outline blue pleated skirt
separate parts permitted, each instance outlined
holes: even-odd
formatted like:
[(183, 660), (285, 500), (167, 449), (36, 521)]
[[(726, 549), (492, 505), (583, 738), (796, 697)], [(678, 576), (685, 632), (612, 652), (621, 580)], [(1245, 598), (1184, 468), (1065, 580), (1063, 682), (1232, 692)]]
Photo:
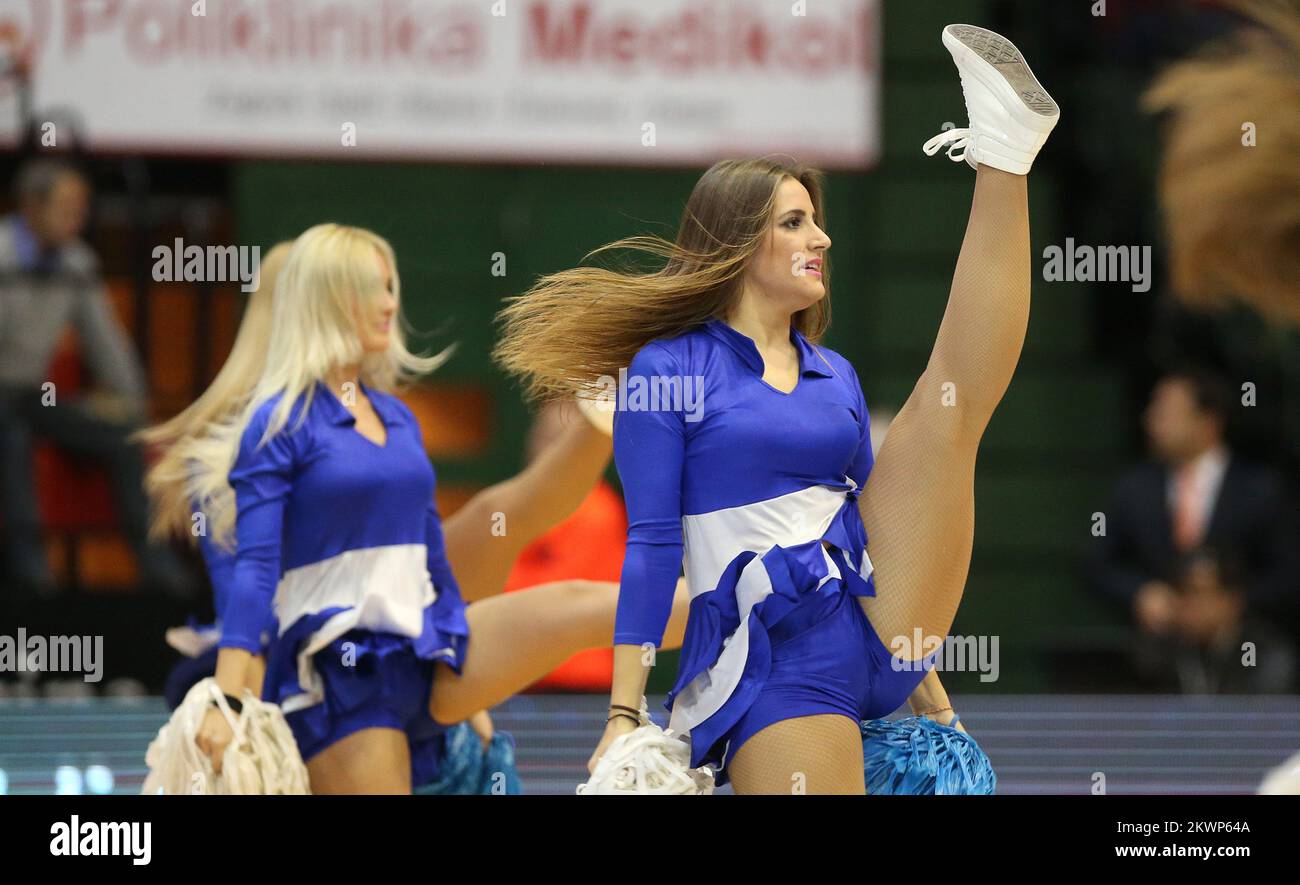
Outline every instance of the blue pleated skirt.
[[(705, 764), (717, 767), (717, 784), (727, 783), (726, 765), (747, 740), (766, 727), (785, 719), (824, 714), (841, 714), (857, 722), (886, 716), (905, 702), (933, 666), (938, 652), (913, 663), (895, 657), (868, 620), (857, 598), (875, 594), (874, 581), (861, 578), (838, 548), (829, 549), (842, 576), (826, 578), (821, 541), (789, 548), (774, 547), (760, 558), (773, 590), (748, 613), (748, 649), (741, 678), (718, 710), (690, 730), (693, 768)], [(740, 575), (757, 555), (745, 553), (730, 565), (716, 589), (693, 600), (678, 680), (668, 705), (689, 681), (717, 660), (727, 637), (734, 636), (741, 617), (735, 601)]]

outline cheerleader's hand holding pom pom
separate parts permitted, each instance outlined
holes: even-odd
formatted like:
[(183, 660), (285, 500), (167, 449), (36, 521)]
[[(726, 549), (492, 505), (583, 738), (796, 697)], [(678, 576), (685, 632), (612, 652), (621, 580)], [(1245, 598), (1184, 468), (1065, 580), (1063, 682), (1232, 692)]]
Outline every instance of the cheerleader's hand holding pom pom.
[(210, 706), (204, 715), (195, 737), (196, 744), (209, 760), (214, 774), (218, 775), (222, 774), (222, 767), (226, 748), (234, 738), (234, 728), (226, 717), (224, 711), (215, 706)]
[(245, 688), (237, 703), (239, 710), (234, 710), (215, 679), (209, 676), (192, 687), (185, 699), (148, 747), (145, 760), (149, 770), (142, 792), (146, 794), (215, 794), (280, 795), (309, 793), (308, 776), (295, 741), (281, 710), (275, 705), (261, 701)]
[(710, 795), (713, 791), (713, 773), (706, 768), (690, 769), (690, 746), (668, 731), (663, 730), (649, 718), (643, 699), (639, 726), (632, 721), (631, 714), (610, 717), (603, 739), (587, 765), (591, 776), (588, 782), (579, 786), (576, 791), (582, 795)]
[(631, 733), (638, 728), (639, 724), (632, 722), (630, 718), (622, 716), (611, 716), (608, 720), (600, 742), (588, 761), (587, 768), (589, 774), (594, 774), (599, 762), (614, 741), (623, 736)]

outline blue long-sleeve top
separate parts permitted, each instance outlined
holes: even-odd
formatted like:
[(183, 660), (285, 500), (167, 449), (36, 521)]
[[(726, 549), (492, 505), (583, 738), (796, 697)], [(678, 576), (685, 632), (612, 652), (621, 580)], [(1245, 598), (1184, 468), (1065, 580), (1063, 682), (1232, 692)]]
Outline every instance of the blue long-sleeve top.
[[(219, 643), (221, 634), (220, 625), (234, 583), (235, 555), (233, 551), (217, 544), (207, 530), (206, 517), (202, 503), (198, 498), (191, 498), (191, 518), (202, 515), (205, 519), (201, 531), (197, 533), (197, 545), (201, 554), (213, 594), (214, 623), (204, 624), (192, 617), (186, 627), (168, 630), (168, 643), (187, 656), (197, 657)], [(275, 635), (277, 631), (275, 622), (272, 616), (262, 630), (262, 636), (266, 638)], [(189, 466), (196, 471), (201, 469), (201, 465), (193, 463)]]
[[(459, 669), (468, 633), (460, 592), (446, 557), (440, 520), (434, 501), (435, 473), (424, 450), (418, 422), (398, 398), (361, 385), (387, 432), (382, 447), (355, 430), (355, 418), (323, 383), (317, 383), (309, 407), (305, 395), (295, 402), (286, 425), (266, 441), (261, 440), (280, 395), (260, 405), (245, 429), (229, 480), (236, 494), (236, 551), (231, 587), (223, 610), (221, 647), (262, 652), (260, 634), (272, 617), (278, 621), (280, 639), (295, 646), (286, 653), (303, 656), (298, 662), (299, 681), (306, 687), (310, 654), (354, 627), (413, 637), (420, 657), (442, 659)], [(291, 666), (282, 660), (286, 680)]]
[[(865, 539), (854, 501), (873, 464), (867, 409), (857, 375), (847, 360), (829, 349), (814, 345), (792, 327), (791, 338), (799, 353), (799, 384), (787, 394), (762, 381), (764, 363), (753, 341), (717, 318), (673, 338), (653, 341), (640, 350), (629, 367), (615, 415), (614, 453), (628, 508), (629, 526), (614, 635), (615, 644), (661, 643), (684, 558), (692, 597), (714, 590), (728, 565), (747, 550), (760, 555), (774, 545), (791, 546), (823, 537), (865, 561)], [(861, 563), (861, 576), (870, 579), (869, 560)], [(677, 401), (670, 401), (674, 384), (681, 395)]]
[(235, 557), (234, 552), (223, 549), (213, 542), (209, 535), (205, 533), (199, 536), (198, 544), (213, 591), (214, 609), (219, 622), (230, 597), (234, 579)]
[[(221, 624), (235, 581), (236, 556), (234, 550), (228, 550), (214, 542), (210, 534), (205, 532), (198, 536), (198, 544), (213, 593), (213, 604), (217, 625)], [(278, 631), (273, 612), (267, 610), (268, 619), (260, 632), (263, 637), (274, 636)], [(195, 503), (194, 512), (199, 512), (201, 508)]]

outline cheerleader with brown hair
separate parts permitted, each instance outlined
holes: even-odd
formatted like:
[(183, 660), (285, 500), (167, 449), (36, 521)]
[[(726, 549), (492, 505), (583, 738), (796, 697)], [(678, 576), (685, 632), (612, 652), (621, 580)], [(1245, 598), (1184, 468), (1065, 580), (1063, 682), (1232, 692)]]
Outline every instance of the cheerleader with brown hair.
[(1031, 280), (1026, 174), (1058, 118), (1058, 109), (1010, 41), (983, 29), (953, 24), (942, 36), (960, 71), (971, 126), (942, 133), (925, 145), (975, 169), (974, 199), (947, 306), (927, 368), (895, 420), (873, 466), (867, 409), (854, 366), (818, 343), (830, 324), (828, 249), (820, 175), (805, 166), (766, 159), (723, 161), (707, 171), (693, 189), (675, 242), (638, 236), (596, 251), (627, 247), (665, 259), (661, 269), (641, 274), (585, 266), (548, 276), (503, 310), (497, 360), (543, 399), (618, 387), (614, 445), (630, 522), (616, 626), (614, 676), (608, 720), (589, 767), (616, 741), (642, 725), (637, 711), (683, 561), (692, 598), (679, 672), (669, 699), (671, 730), (690, 739), (690, 766), (714, 764), (739, 793), (864, 793), (862, 721), (886, 715), (909, 698), (914, 710), (951, 724), (954, 715), (931, 668), (961, 599), (973, 545), (973, 471), (980, 438), (1014, 372), (1026, 330)]

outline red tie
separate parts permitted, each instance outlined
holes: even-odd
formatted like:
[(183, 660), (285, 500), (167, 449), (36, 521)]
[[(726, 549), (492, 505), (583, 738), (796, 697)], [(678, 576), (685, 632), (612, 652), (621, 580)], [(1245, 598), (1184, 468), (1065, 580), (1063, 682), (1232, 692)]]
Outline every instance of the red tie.
[(1199, 497), (1199, 490), (1195, 473), (1194, 464), (1187, 464), (1179, 470), (1176, 481), (1176, 499), (1174, 521), (1174, 541), (1179, 550), (1186, 552), (1196, 546), (1201, 536)]

